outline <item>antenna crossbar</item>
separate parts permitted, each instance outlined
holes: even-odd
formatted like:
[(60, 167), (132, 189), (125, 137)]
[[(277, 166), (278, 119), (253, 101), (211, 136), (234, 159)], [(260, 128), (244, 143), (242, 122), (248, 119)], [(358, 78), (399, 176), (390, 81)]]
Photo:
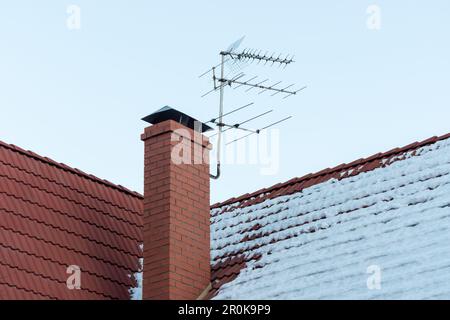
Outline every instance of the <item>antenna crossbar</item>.
[(274, 91), (278, 93), (288, 94), (290, 97), (290, 95), (294, 95), (300, 90), (294, 91), (288, 90), (289, 87), (284, 88), (277, 88), (275, 87), (281, 83), (281, 81), (276, 83), (275, 84), (270, 86), (265, 86), (261, 84), (269, 80), (268, 79), (260, 82), (258, 83), (253, 83), (249, 82), (252, 80), (244, 81), (242, 81), (238, 80), (242, 77), (237, 78), (239, 79), (224, 79), (226, 78), (217, 79), (219, 83), (225, 84), (231, 86), (234, 84), (238, 86), (238, 87), (243, 86), (251, 87), (246, 91), (252, 90), (250, 89), (254, 88), (257, 88), (262, 90), (260, 93), (267, 91)]
[[(270, 110), (258, 115), (239, 123), (232, 125), (227, 124), (223, 123), (218, 123), (215, 121), (210, 121), (215, 124), (219, 127), (227, 127), (227, 129), (223, 130), (222, 133), (223, 133), (231, 129), (237, 129), (253, 133), (257, 133), (257, 130), (253, 130), (247, 129), (242, 127), (242, 125), (259, 118), (273, 112), (273, 110)], [(216, 133), (208, 137), (211, 138), (215, 136), (219, 134), (217, 133)], [(217, 119), (212, 119), (215, 120)]]
[[(229, 115), (241, 110), (250, 106), (254, 105), (254, 102), (252, 102), (245, 105), (232, 110), (228, 112), (223, 114), (222, 117), (222, 118)], [(216, 123), (217, 119), (218, 118), (214, 118), (207, 122), (208, 123)]]
[(267, 129), (280, 123), (288, 120), (292, 118), (292, 116), (289, 116), (280, 120), (270, 124), (262, 128), (258, 129), (253, 132), (250, 132), (250, 133), (246, 135), (231, 141), (231, 142), (226, 143), (226, 145), (229, 145), (236, 142), (246, 138), (254, 134), (260, 134), (262, 131)]

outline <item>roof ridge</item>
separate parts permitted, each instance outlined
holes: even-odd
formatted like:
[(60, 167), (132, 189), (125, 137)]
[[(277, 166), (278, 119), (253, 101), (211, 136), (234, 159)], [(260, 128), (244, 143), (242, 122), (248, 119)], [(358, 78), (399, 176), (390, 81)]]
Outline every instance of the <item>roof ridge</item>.
[(81, 177), (117, 190), (137, 198), (143, 199), (143, 195), (135, 191), (133, 191), (121, 185), (115, 184), (109, 181), (84, 172), (81, 170), (56, 161), (50, 158), (39, 155), (32, 151), (23, 149), (13, 144), (9, 144), (4, 142), (0, 140), (0, 146), (29, 157), (34, 159), (48, 164), (57, 168), (77, 175)]
[(278, 183), (270, 187), (261, 189), (251, 193), (247, 193), (238, 197), (234, 197), (222, 202), (219, 202), (211, 205), (211, 209), (219, 208), (223, 206), (232, 204), (237, 202), (241, 202), (261, 195), (266, 193), (270, 193), (278, 190), (290, 185), (297, 184), (307, 180), (313, 179), (322, 176), (338, 172), (358, 166), (373, 160), (385, 158), (397, 154), (402, 153), (432, 144), (450, 138), (450, 133), (440, 136), (435, 136), (422, 141), (412, 143), (400, 148), (395, 148), (383, 153), (378, 153), (366, 158), (361, 158), (352, 162), (341, 164), (332, 168), (327, 168), (315, 173), (310, 173), (301, 177), (293, 178), (283, 183)]

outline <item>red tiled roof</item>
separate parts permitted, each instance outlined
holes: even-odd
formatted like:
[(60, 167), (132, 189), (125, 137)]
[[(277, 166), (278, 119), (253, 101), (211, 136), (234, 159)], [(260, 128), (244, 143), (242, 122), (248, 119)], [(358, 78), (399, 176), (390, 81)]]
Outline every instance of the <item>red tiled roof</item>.
[[(12, 145), (0, 142), (0, 299), (129, 299), (128, 289), (136, 285), (132, 275), (138, 271), (141, 254), (139, 246), (142, 242), (142, 196), (123, 187), (101, 179)], [(71, 264), (81, 267), (81, 290), (69, 290), (66, 285), (67, 269)]]
[[(367, 158), (362, 158), (347, 164), (342, 164), (332, 168), (328, 168), (315, 173), (308, 174), (302, 177), (295, 178), (283, 183), (279, 183), (268, 188), (258, 190), (249, 194), (248, 193), (236, 198), (232, 198), (212, 205), (210, 209), (216, 209), (240, 202), (239, 207), (243, 207), (255, 204), (284, 195), (289, 195), (295, 193), (312, 186), (329, 180), (333, 178), (340, 179), (344, 178), (364, 172), (370, 171), (385, 165), (380, 160), (385, 159), (389, 160), (410, 151), (413, 151), (421, 147), (432, 144), (450, 138), (450, 133), (439, 137), (436, 136), (420, 142), (415, 142), (404, 147), (400, 148), (396, 148), (383, 153), (378, 153)], [(354, 170), (349, 174), (341, 176), (342, 173), (348, 172)]]
[[(305, 189), (332, 179), (340, 180), (351, 177), (356, 176), (361, 173), (371, 171), (375, 169), (387, 166), (397, 161), (404, 160), (407, 154), (411, 156), (416, 156), (415, 151), (425, 146), (435, 144), (436, 142), (450, 138), (450, 134), (439, 137), (433, 137), (421, 142), (416, 142), (402, 148), (396, 148), (384, 153), (379, 153), (364, 159), (360, 159), (348, 164), (342, 164), (333, 168), (328, 168), (319, 172), (301, 177), (292, 179), (284, 183), (280, 183), (268, 188), (262, 189), (255, 192), (212, 205), (212, 221), (216, 217), (229, 212), (239, 212), (240, 209), (255, 205), (271, 199), (289, 195), (300, 192)], [(215, 296), (223, 285), (235, 279), (250, 261), (257, 261), (262, 257), (258, 254), (250, 253), (259, 248), (249, 248), (238, 251), (228, 252), (227, 255), (215, 257), (212, 269), (212, 289), (208, 297), (211, 298)], [(252, 230), (242, 229), (239, 233), (243, 237), (241, 241), (243, 243), (268, 236), (268, 234), (260, 232), (253, 232), (259, 230), (261, 226), (258, 223), (258, 219), (254, 219)], [(251, 224), (253, 221), (245, 221)], [(248, 233), (252, 234), (250, 239)], [(214, 221), (212, 226), (214, 229)]]

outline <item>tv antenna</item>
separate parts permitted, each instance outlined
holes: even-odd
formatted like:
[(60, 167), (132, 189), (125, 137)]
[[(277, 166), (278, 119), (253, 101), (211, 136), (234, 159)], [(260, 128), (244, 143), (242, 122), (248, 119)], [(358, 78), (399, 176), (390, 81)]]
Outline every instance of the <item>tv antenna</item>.
[[(245, 49), (239, 52), (238, 50), (245, 37), (242, 37), (229, 46), (227, 50), (220, 52), (220, 63), (214, 66), (199, 76), (201, 78), (207, 75), (211, 75), (213, 82), (213, 88), (201, 96), (204, 97), (215, 92), (219, 92), (219, 112), (217, 117), (212, 119), (207, 122), (215, 125), (219, 131), (212, 136), (218, 136), (217, 141), (217, 167), (215, 175), (210, 174), (211, 179), (218, 179), (221, 174), (221, 146), (222, 134), (227, 131), (233, 129), (244, 131), (245, 135), (228, 143), (228, 145), (253, 135), (258, 134), (267, 129), (290, 119), (292, 116), (286, 117), (256, 129), (243, 126), (250, 122), (273, 112), (273, 110), (266, 111), (243, 121), (236, 123), (226, 123), (223, 121), (225, 117), (253, 105), (253, 102), (224, 113), (224, 98), (225, 88), (246, 88), (245, 92), (249, 92), (253, 90), (259, 90), (258, 94), (262, 94), (266, 92), (270, 92), (272, 96), (283, 95), (283, 99), (296, 95), (301, 91), (307, 88), (304, 86), (294, 90), (295, 84), (282, 85), (282, 81), (278, 81), (271, 84), (268, 78), (262, 78), (262, 80), (256, 76), (248, 77), (245, 73), (236, 71), (242, 70), (244, 65), (254, 63), (285, 68), (294, 62), (294, 56), (271, 53), (255, 49)], [(230, 69), (231, 76), (225, 74), (225, 68)]]

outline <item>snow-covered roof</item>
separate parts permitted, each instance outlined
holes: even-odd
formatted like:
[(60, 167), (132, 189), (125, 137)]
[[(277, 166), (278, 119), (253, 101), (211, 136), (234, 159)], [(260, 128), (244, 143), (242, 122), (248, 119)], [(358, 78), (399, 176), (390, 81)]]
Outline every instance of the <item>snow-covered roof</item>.
[(439, 138), (434, 138), (399, 149), (307, 176), (221, 204), (213, 205), (211, 223), (212, 264), (213, 268), (211, 297), (218, 299), (405, 299), (450, 298), (450, 135)]

